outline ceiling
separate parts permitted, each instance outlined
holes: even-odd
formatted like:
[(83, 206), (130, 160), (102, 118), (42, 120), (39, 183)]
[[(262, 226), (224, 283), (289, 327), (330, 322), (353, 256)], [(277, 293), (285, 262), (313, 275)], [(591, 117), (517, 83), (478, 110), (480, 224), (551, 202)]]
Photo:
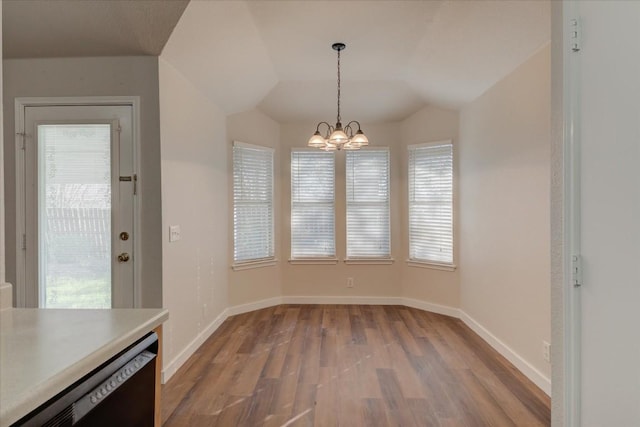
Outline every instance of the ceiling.
[(4, 0), (2, 4), (3, 12), (3, 58), (69, 57), (135, 55), (159, 55), (184, 10), (190, 0), (8, 0)]
[(550, 41), (550, 0), (399, 0), (347, 1), (293, 0), (275, 1), (259, 0), (241, 1), (192, 0), (185, 9), (186, 1), (129, 0), (125, 1), (91, 0), (23, 1), (5, 0), (3, 23), (5, 57), (79, 56), (159, 54), (228, 114), (258, 108), (278, 122), (333, 120), (336, 113), (336, 55), (330, 44), (340, 41), (348, 45), (342, 53), (342, 114), (344, 121), (356, 119), (365, 123), (401, 120), (429, 103), (457, 109), (476, 98)]

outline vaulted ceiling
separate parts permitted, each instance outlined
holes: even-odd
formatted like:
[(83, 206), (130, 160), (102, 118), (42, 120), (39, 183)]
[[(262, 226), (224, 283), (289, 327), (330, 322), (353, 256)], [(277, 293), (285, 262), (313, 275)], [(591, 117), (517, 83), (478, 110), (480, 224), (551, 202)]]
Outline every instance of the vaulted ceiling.
[(173, 0), (169, 1), (145, 0), (6, 0), (2, 1), (3, 14), (3, 58), (69, 57), (135, 55), (159, 55), (185, 8), (190, 0)]
[[(330, 45), (339, 41), (348, 44), (342, 55), (342, 107), (344, 119), (371, 122), (401, 120), (429, 103), (456, 109), (473, 100), (510, 72), (550, 40), (550, 4), (548, 0), (492, 0), (288, 1), (239, 1), (192, 0), (184, 10), (185, 2), (136, 0), (122, 1), (87, 0), (83, 1), (62, 0), (39, 2), (4, 0), (3, 36), (5, 56), (77, 56), (159, 54), (158, 45), (164, 45), (161, 56), (230, 115), (256, 107), (279, 122), (333, 120), (336, 113), (336, 56)], [(24, 3), (45, 3), (44, 9), (28, 6)], [(26, 28), (12, 20), (17, 18), (30, 23)], [(39, 13), (48, 19), (32, 20)]]

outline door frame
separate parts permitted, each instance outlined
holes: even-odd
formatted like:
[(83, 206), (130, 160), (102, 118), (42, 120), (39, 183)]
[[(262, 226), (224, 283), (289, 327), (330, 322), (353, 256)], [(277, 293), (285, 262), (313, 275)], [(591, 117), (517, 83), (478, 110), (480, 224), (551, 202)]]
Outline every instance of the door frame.
[(134, 272), (134, 308), (141, 308), (141, 240), (140, 207), (142, 203), (142, 175), (140, 171), (140, 137), (140, 96), (96, 96), (94, 97), (15, 97), (15, 133), (16, 200), (16, 307), (25, 307), (27, 299), (26, 288), (26, 254), (23, 248), (23, 237), (26, 233), (26, 194), (25, 190), (26, 166), (24, 153), (25, 119), (25, 111), (27, 107), (50, 106), (129, 106), (132, 110), (133, 169), (137, 177), (137, 186), (138, 190), (133, 201), (133, 224), (135, 232), (133, 264)]
[(552, 414), (552, 423), (568, 427), (577, 427), (581, 425), (581, 372), (582, 368), (581, 343), (582, 306), (581, 301), (582, 270), (581, 261), (581, 117), (580, 101), (581, 67), (580, 54), (583, 29), (580, 25), (579, 1), (564, 0), (552, 6), (552, 39), (556, 37), (556, 42), (552, 41), (552, 57), (558, 61), (558, 65), (552, 68), (552, 78), (561, 95), (552, 100), (551, 111), (561, 112), (561, 126), (558, 133), (552, 138), (552, 143), (557, 151), (556, 156), (561, 157), (559, 162), (552, 161), (552, 171), (562, 182), (556, 202), (556, 219), (561, 225), (561, 248), (552, 245), (552, 255), (556, 248), (561, 256), (561, 270), (554, 275), (552, 270), (552, 293), (556, 298), (552, 300), (552, 318), (553, 360), (558, 367), (552, 370), (552, 382), (553, 386), (552, 401), (556, 401), (557, 414)]

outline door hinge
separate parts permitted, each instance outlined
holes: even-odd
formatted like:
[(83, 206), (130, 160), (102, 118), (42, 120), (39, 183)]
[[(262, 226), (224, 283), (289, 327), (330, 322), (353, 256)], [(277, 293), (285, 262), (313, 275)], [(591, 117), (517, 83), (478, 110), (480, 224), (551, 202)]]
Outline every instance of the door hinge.
[(569, 39), (570, 47), (572, 52), (579, 52), (582, 47), (581, 30), (580, 21), (577, 19), (571, 19), (569, 23)]
[(583, 282), (582, 271), (583, 271), (582, 264), (582, 259), (581, 255), (572, 255), (571, 272), (571, 281), (574, 287), (578, 287), (582, 286)]
[(26, 133), (22, 132), (18, 132), (15, 134), (21, 137), (20, 145), (19, 148), (24, 151), (26, 148)]
[(22, 250), (26, 250), (26, 244), (27, 246), (26, 240), (27, 242), (26, 235), (27, 234), (22, 234), (22, 243), (21, 248)]

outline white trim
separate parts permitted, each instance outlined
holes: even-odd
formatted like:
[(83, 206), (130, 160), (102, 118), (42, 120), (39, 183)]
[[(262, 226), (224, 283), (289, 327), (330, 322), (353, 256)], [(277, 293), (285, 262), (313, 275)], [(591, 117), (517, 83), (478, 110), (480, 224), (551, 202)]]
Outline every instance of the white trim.
[(292, 265), (334, 265), (338, 263), (338, 258), (292, 258), (287, 261)]
[(229, 307), (226, 311), (227, 317), (232, 316), (249, 312), (258, 310), (283, 304), (283, 300), (282, 297), (274, 297), (257, 301)]
[(402, 297), (401, 300), (401, 304), (410, 307), (434, 313), (452, 317), (459, 318), (460, 316), (460, 310), (454, 307), (437, 304), (415, 299)]
[(392, 258), (346, 258), (342, 261), (348, 265), (389, 265), (393, 264), (395, 260)]
[(521, 372), (549, 396), (551, 395), (551, 380), (533, 366), (517, 353), (464, 311), (460, 310), (460, 318), (468, 327), (482, 338), (486, 342), (510, 362)]
[(141, 169), (141, 161), (142, 157), (141, 146), (142, 145), (141, 128), (140, 96), (131, 97), (131, 105), (133, 112), (132, 122), (133, 144), (133, 173), (136, 178), (135, 186), (137, 190), (133, 200), (133, 205), (134, 253), (134, 272), (134, 307), (138, 308), (142, 308), (142, 270), (141, 259), (143, 235), (141, 223), (141, 218), (144, 182), (144, 175)]
[(412, 259), (407, 259), (406, 262), (409, 267), (413, 267), (433, 269), (437, 270), (448, 271), (455, 271), (457, 267), (455, 264), (443, 264), (427, 261), (418, 260)]
[(285, 296), (281, 299), (283, 304), (322, 304), (345, 305), (402, 305), (402, 298), (391, 296)]
[(510, 362), (522, 373), (548, 395), (552, 392), (550, 379), (540, 372), (522, 357), (462, 310), (457, 308), (405, 297), (387, 296), (283, 296), (270, 298), (244, 304), (228, 307), (209, 325), (192, 340), (162, 371), (162, 382), (166, 383), (177, 371), (218, 328), (228, 317), (257, 310), (284, 304), (323, 304), (346, 305), (400, 305), (418, 309), (429, 312), (461, 319), (467, 326)]
[(235, 140), (233, 142), (233, 147), (245, 148), (249, 149), (262, 150), (267, 150), (273, 153), (275, 152), (275, 149), (271, 147), (247, 143)]
[(562, 285), (563, 289), (563, 335), (562, 352), (564, 377), (562, 386), (564, 421), (567, 427), (577, 427), (581, 425), (581, 372), (582, 368), (581, 355), (581, 310), (581, 292), (579, 287), (574, 287), (572, 281), (572, 256), (581, 254), (581, 201), (580, 140), (581, 120), (580, 111), (581, 75), (581, 59), (579, 53), (570, 52), (570, 19), (579, 19), (580, 6), (578, 1), (564, 1), (562, 7), (563, 107), (563, 133), (562, 137), (563, 163), (563, 239), (562, 243), (563, 271)]
[[(366, 148), (363, 148), (363, 151), (385, 151), (390, 153), (390, 147), (386, 146), (366, 146)], [(352, 152), (356, 153), (360, 150), (345, 150), (345, 152)]]
[(141, 307), (142, 280), (141, 271), (142, 235), (140, 208), (142, 204), (142, 177), (140, 171), (141, 147), (140, 96), (84, 96), (82, 97), (18, 97), (14, 99), (15, 115), (15, 134), (16, 148), (15, 152), (16, 182), (16, 280), (15, 286), (17, 307), (25, 307), (27, 299), (25, 282), (26, 278), (26, 264), (25, 253), (22, 249), (22, 236), (26, 231), (25, 178), (25, 163), (24, 152), (20, 148), (21, 133), (25, 133), (25, 108), (34, 106), (130, 106), (132, 110), (133, 173), (138, 177), (137, 186), (138, 190), (133, 202), (133, 226), (135, 231), (134, 254), (132, 261), (134, 265), (133, 303), (134, 307)]
[(227, 313), (228, 309), (226, 309), (219, 315), (204, 329), (175, 357), (163, 367), (161, 374), (161, 381), (164, 385), (178, 370), (220, 326), (228, 317)]
[(453, 139), (449, 139), (447, 140), (435, 141), (431, 142), (412, 144), (408, 145), (407, 148), (409, 151), (424, 147), (440, 146), (445, 145), (453, 145), (452, 140)]
[(16, 245), (15, 249), (16, 253), (16, 307), (26, 307), (27, 296), (26, 293), (26, 256), (25, 252), (22, 248), (23, 238), (26, 228), (26, 214), (25, 169), (26, 169), (24, 152), (21, 148), (21, 140), (25, 132), (24, 111), (25, 106), (18, 97), (14, 102), (15, 110), (15, 147), (16, 199), (16, 234), (15, 238)]
[(240, 262), (232, 264), (231, 268), (235, 271), (241, 271), (245, 270), (265, 267), (274, 266), (277, 264), (277, 259), (272, 258), (270, 259), (255, 260), (244, 262)]

